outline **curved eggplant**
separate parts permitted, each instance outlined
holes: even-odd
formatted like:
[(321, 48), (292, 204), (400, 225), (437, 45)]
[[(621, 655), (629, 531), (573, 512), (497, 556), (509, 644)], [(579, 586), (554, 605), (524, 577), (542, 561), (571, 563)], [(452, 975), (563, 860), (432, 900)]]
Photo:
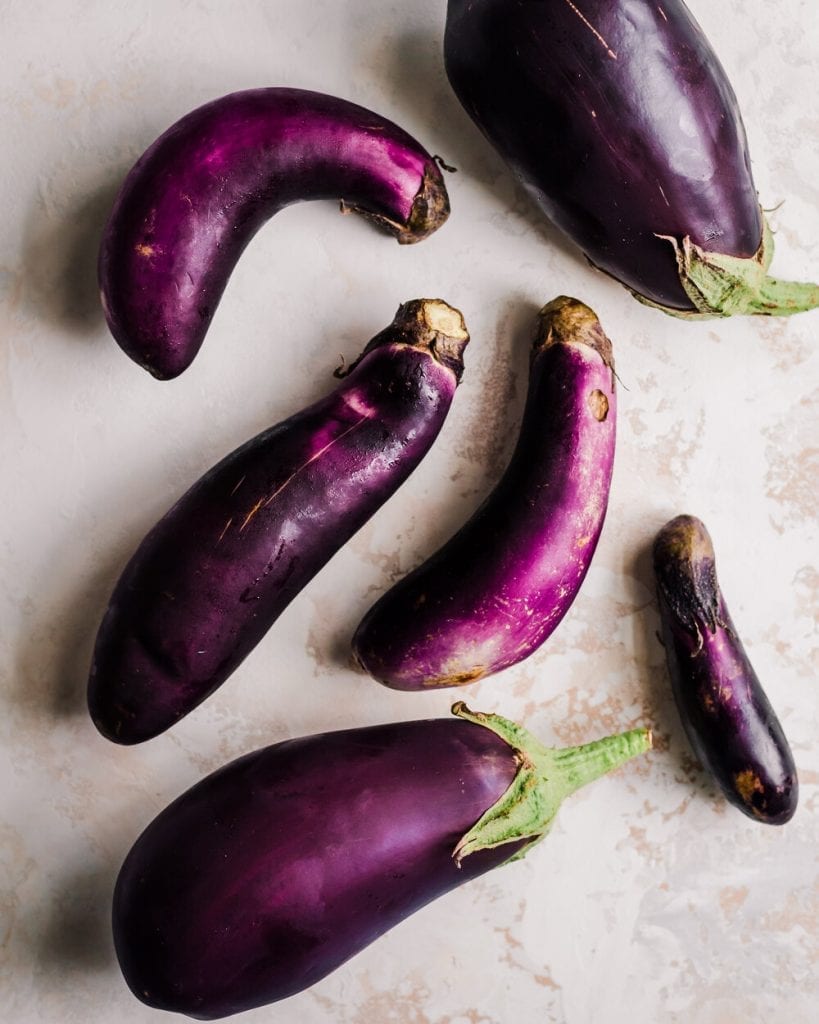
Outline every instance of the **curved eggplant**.
[(396, 490), (425, 455), (442, 426), (462, 371), (462, 352), (469, 339), (460, 313), (439, 300), (417, 300), (401, 305), (393, 323), (372, 340), (345, 380), (329, 396), (244, 444), (208, 472), (175, 505), (141, 543), (116, 586), (97, 637), (88, 690), (89, 712), (100, 731), (114, 741), (131, 744), (153, 737), (184, 716), (216, 689), (251, 651), (285, 607), (334, 554)]
[(774, 247), (754, 186), (745, 132), (734, 92), (714, 52), (683, 0), (449, 0), (445, 42), (446, 69), (451, 85), (469, 115), (506, 160), (545, 214), (583, 249), (590, 262), (623, 283), (641, 301), (686, 318), (752, 313), (784, 315), (819, 306), (819, 287), (778, 281), (766, 275)]
[(406, 244), (424, 239), (448, 218), (449, 204), (441, 173), (434, 159), (405, 131), (379, 115), (339, 98), (297, 89), (265, 88), (230, 94), (194, 110), (172, 126), (149, 147), (125, 179), (104, 233), (99, 258), (99, 277), (103, 307), (112, 334), (125, 352), (159, 379), (171, 379), (185, 370), (198, 352), (229, 277), (244, 248), (264, 222), (287, 205), (309, 199), (341, 199), (342, 210), (362, 213)]
[(563, 798), (651, 746), (651, 733), (643, 728), (567, 750), (547, 749), (520, 727), (495, 715), (474, 714), (458, 703), (452, 709), (459, 719), (396, 723), (290, 740), (245, 756), (209, 776), (172, 803), (144, 831), (128, 855), (116, 883), (113, 912), (115, 946), (123, 974), (134, 994), (149, 1005), (203, 1019), (218, 1018), (282, 999), (312, 985), (420, 907), (462, 883), (524, 853), (547, 832)]
[(792, 753), (782, 729), (735, 630), (717, 580), (713, 545), (704, 524), (693, 516), (680, 515), (665, 525), (655, 540), (653, 552), (664, 642), (674, 695), (687, 736), (697, 757), (715, 780), (727, 799), (752, 819), (780, 826), (792, 818), (798, 803), (798, 781)]
[(575, 299), (560, 297), (542, 308), (532, 356), (529, 391), (517, 446), (502, 479), (470, 520), (435, 554), (381, 597), (362, 620), (353, 639), (354, 656), (364, 669), (390, 687), (413, 690), (466, 684), (528, 658), (550, 636), (570, 607), (586, 575), (601, 532), (607, 507), (615, 447), (616, 407), (612, 347), (593, 311)]

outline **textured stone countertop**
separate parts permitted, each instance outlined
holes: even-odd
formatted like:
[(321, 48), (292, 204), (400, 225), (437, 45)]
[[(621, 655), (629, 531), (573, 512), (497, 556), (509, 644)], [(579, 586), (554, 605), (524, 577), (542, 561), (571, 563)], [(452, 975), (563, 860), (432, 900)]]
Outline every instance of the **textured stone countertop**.
[[(817, 701), (817, 433), (819, 429), (819, 312), (785, 320), (679, 323), (635, 302), (547, 226), (460, 108), (445, 80), (441, 52), (444, 0), (257, 0), (144, 2), (2, 2), (0, 253), (0, 431), (3, 471), (0, 550), (0, 1020), (16, 1024), (149, 1024), (162, 1016), (133, 999), (120, 976), (109, 935), (110, 894), (120, 862), (141, 829), (170, 800), (206, 773), (243, 752), (280, 739), (361, 724), (447, 715), (453, 698), (521, 721), (548, 743), (574, 743), (643, 723), (656, 730), (656, 750), (567, 801), (549, 838), (523, 861), (491, 873), (424, 909), (309, 991), (240, 1020), (309, 1024), (655, 1024), (808, 1024), (817, 1020), (819, 705)], [(463, 310), (471, 332), (466, 373), (439, 441), (408, 483), (303, 591), (227, 685), (173, 730), (142, 747), (120, 748), (99, 737), (85, 712), (84, 693), (93, 637), (114, 582), (139, 539), (185, 488), (227, 451), (326, 392), (341, 353), (349, 359), (391, 318), (400, 301), (437, 294)], [(232, 90), (261, 85), (296, 85), (341, 95), (386, 114), (460, 170), (447, 178), (454, 212), (447, 226), (420, 246), (400, 247), (328, 202), (291, 207), (260, 232), (238, 265), (200, 356), (174, 383), (157, 383), (122, 354), (105, 328), (96, 290), (95, 261), (101, 227), (123, 174), (160, 131), (195, 106)], [(566, 621), (536, 656), (502, 675), (467, 688), (415, 695), (389, 691), (349, 668), (348, 637), (373, 598), (441, 543), (492, 488), (513, 445), (526, 388), (527, 343), (537, 308), (563, 292), (595, 307), (615, 345), (620, 388), (618, 450), (607, 524), (586, 582)], [(790, 739), (801, 776), (801, 807), (781, 830), (756, 824), (725, 804), (690, 753), (671, 699), (647, 553), (657, 527), (683, 510), (701, 516), (713, 534), (724, 591), (747, 650)], [(762, 205), (773, 210), (779, 276), (819, 280), (819, 25), (812, 0), (691, 0), (690, 6), (727, 68), (743, 109)]]

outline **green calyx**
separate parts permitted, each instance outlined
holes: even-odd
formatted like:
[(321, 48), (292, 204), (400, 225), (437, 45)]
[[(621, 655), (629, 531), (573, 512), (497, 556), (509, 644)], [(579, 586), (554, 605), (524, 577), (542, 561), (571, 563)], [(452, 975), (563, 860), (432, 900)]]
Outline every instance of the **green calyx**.
[(687, 236), (680, 240), (674, 236), (657, 235), (673, 246), (681, 284), (694, 307), (693, 311), (678, 310), (654, 302), (636, 292), (631, 292), (640, 302), (681, 319), (696, 320), (743, 315), (785, 316), (819, 307), (819, 284), (781, 281), (767, 274), (773, 255), (774, 247), (773, 236), (766, 218), (762, 212), (763, 238), (754, 257), (741, 258), (703, 250)]
[(452, 855), (458, 866), (469, 855), (478, 851), (528, 840), (509, 860), (520, 859), (548, 833), (562, 801), (573, 792), (651, 748), (652, 740), (650, 729), (638, 729), (600, 739), (582, 746), (559, 749), (545, 747), (524, 728), (498, 715), (473, 712), (461, 701), (453, 705), (452, 713), (458, 717), (489, 729), (503, 739), (514, 749), (519, 768), (510, 786), (458, 842)]

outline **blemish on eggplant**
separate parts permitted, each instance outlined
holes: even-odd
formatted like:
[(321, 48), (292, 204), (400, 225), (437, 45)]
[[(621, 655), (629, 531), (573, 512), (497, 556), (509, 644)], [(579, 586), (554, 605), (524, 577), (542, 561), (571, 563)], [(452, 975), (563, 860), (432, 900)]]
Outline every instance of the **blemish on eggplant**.
[(764, 787), (758, 775), (751, 769), (748, 769), (735, 775), (735, 782), (736, 790), (745, 803), (750, 805), (753, 801), (754, 793), (764, 793)]
[(701, 696), (701, 705), (706, 712), (713, 715), (717, 710), (715, 702), (712, 695), (706, 693)]
[(588, 395), (588, 404), (593, 416), (600, 422), (605, 421), (607, 417), (609, 408), (609, 403), (605, 394), (600, 389), (595, 389)]
[(483, 666), (478, 666), (470, 670), (425, 681), (425, 686), (432, 688), (442, 687), (440, 688), (462, 685), (479, 680), (486, 674), (486, 668)]

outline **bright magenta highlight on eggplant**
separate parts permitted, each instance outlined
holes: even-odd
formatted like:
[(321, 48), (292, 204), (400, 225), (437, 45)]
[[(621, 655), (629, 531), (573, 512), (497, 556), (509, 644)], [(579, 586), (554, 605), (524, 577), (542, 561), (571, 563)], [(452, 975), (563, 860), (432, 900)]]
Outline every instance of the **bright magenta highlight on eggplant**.
[(715, 53), (682, 0), (449, 0), (445, 40), (445, 61), (449, 81), (468, 114), (501, 154), (544, 213), (581, 248), (591, 262), (624, 284), (640, 300), (683, 318), (730, 316), (736, 314), (786, 315), (819, 306), (819, 286), (779, 281), (767, 275), (774, 247), (753, 181), (745, 131), (734, 92)]
[(392, 324), (377, 335), (333, 393), (256, 437), (223, 459), (189, 490), (143, 540), (117, 584), (97, 636), (88, 689), (89, 711), (100, 732), (124, 745), (140, 742), (161, 733), (200, 703), (223, 682), (258, 643), (281, 612), (319, 570), (405, 480), (427, 452), (443, 424), (462, 372), (462, 352), (469, 339), (461, 314), (440, 300), (415, 300), (401, 305)]
[(473, 713), (460, 703), (452, 708), (458, 719), (403, 722), (294, 739), (249, 754), (214, 772), (172, 803), (141, 834), (123, 864), (114, 892), (113, 933), (120, 967), (135, 996), (150, 1006), (212, 1020), (280, 1000), (310, 987), (423, 905), (486, 871), (523, 854), (547, 833), (564, 797), (651, 747), (651, 732), (642, 728), (568, 749), (547, 749), (523, 728), (499, 716)]
[(405, 131), (381, 116), (343, 99), (298, 89), (267, 88), (229, 94), (189, 113), (158, 138), (130, 171), (117, 198), (101, 243), (98, 269), (102, 301), (111, 334), (129, 356), (160, 379), (171, 379), (185, 370), (198, 352), (232, 271), (243, 250), (264, 222), (284, 207), (303, 200), (340, 199), (343, 210), (361, 213), (404, 243), (419, 242), (447, 219), (450, 202), (436, 161)]
[(653, 552), (665, 649), (675, 699), (687, 736), (697, 757), (715, 780), (727, 799), (752, 819), (777, 826), (791, 820), (798, 803), (798, 780), (791, 750), (778, 719), (749, 660), (732, 621), (717, 580), (713, 544), (704, 524), (693, 516), (681, 515), (668, 522), (656, 536)]
[(390, 687), (411, 690), (467, 684), (520, 662), (538, 649), (551, 635), (570, 608), (586, 576), (601, 533), (606, 513), (614, 460), (616, 428), (615, 376), (611, 344), (593, 311), (575, 299), (560, 296), (541, 310), (532, 355), (528, 396), (517, 446), (499, 483), (467, 523), (441, 549), (379, 599), (360, 624), (353, 639), (354, 656), (365, 670)]

